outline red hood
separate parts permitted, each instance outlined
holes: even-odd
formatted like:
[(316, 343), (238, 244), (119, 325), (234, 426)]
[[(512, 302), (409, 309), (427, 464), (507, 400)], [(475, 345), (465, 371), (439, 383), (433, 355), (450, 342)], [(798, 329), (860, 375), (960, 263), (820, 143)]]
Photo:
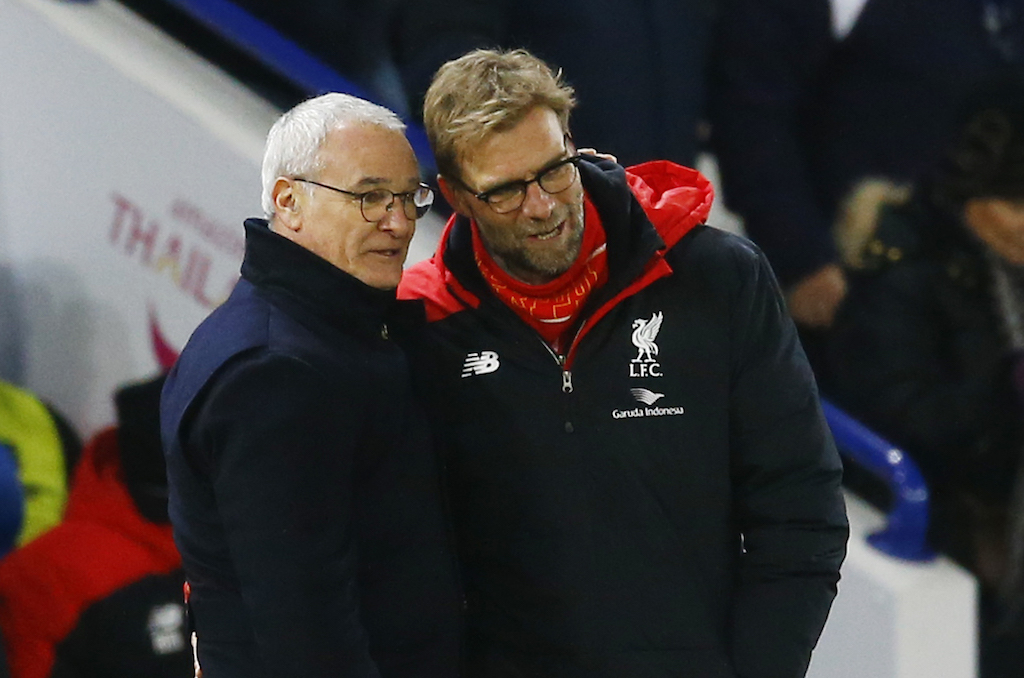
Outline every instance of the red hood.
[(696, 170), (684, 167), (666, 160), (657, 160), (627, 168), (626, 173), (628, 184), (668, 247), (673, 246), (693, 227), (706, 221), (714, 198), (714, 189), (709, 180)]
[(64, 522), (89, 522), (104, 525), (141, 545), (145, 545), (171, 559), (177, 558), (173, 545), (169, 545), (167, 538), (171, 533), (171, 525), (159, 525), (148, 521), (139, 513), (124, 482), (116, 428), (111, 427), (100, 432), (87, 445), (76, 468), (70, 491)]

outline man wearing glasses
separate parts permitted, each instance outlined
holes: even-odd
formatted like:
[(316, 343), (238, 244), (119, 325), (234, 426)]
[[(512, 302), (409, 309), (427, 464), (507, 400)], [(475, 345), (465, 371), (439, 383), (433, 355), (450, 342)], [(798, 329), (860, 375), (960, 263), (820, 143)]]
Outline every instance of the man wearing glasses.
[(661, 160), (630, 168), (575, 151), (567, 128), (573, 93), (546, 65), (526, 52), (480, 50), (445, 64), (426, 94), (424, 117), (438, 166), (440, 188), (455, 210), (434, 257), (405, 272), (399, 297), (424, 299), (430, 323), (409, 347), (416, 374), (438, 423), (467, 605), (467, 674), (476, 678), (619, 678), (623, 676), (690, 676), (704, 678), (802, 677), (834, 596), (849, 529), (840, 488), (841, 465), (820, 410), (813, 379), (767, 262), (750, 242), (703, 225), (712, 201), (712, 186), (697, 172)]
[(190, 590), (188, 603), (197, 638), (197, 657), (205, 678), (301, 676), (305, 678), (455, 678), (457, 674), (459, 597), (442, 512), (436, 462), (424, 414), (413, 398), (406, 359), (391, 337), (404, 317), (394, 294), (417, 219), (427, 211), (434, 195), (420, 182), (416, 160), (399, 119), (389, 110), (347, 95), (329, 94), (304, 102), (282, 116), (269, 132), (263, 164), (263, 206), (268, 219), (248, 219), (241, 277), (229, 299), (197, 328), (170, 374), (161, 401), (161, 427), (170, 484), (169, 510)]

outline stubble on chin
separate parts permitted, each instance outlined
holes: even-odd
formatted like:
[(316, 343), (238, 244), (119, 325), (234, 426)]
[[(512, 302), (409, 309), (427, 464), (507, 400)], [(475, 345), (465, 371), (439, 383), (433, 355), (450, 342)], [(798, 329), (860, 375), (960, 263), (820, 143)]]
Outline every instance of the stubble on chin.
[(524, 246), (505, 253), (501, 256), (507, 269), (515, 275), (517, 271), (521, 272), (517, 277), (525, 278), (521, 273), (527, 273), (531, 277), (538, 277), (546, 281), (553, 280), (567, 271), (576, 261), (580, 253), (584, 230), (582, 215), (570, 210), (566, 217), (567, 226), (572, 223), (574, 229), (564, 247), (556, 251), (546, 251), (528, 248)]

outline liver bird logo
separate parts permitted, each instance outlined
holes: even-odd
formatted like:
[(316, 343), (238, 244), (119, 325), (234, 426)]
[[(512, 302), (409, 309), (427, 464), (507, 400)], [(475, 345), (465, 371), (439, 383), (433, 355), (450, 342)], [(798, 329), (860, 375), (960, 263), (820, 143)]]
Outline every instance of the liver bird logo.
[(638, 356), (631, 362), (654, 362), (659, 350), (655, 340), (660, 330), (663, 319), (663, 312), (655, 312), (649, 320), (638, 318), (633, 321), (632, 343), (638, 348)]

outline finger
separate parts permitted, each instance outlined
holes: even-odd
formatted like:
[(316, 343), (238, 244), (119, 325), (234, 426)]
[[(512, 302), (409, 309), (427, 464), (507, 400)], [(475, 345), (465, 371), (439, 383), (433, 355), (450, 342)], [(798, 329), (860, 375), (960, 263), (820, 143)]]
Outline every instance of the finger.
[(595, 149), (591, 148), (578, 149), (579, 154), (585, 154), (594, 156), (614, 162), (617, 162), (617, 157), (611, 154), (600, 152)]

